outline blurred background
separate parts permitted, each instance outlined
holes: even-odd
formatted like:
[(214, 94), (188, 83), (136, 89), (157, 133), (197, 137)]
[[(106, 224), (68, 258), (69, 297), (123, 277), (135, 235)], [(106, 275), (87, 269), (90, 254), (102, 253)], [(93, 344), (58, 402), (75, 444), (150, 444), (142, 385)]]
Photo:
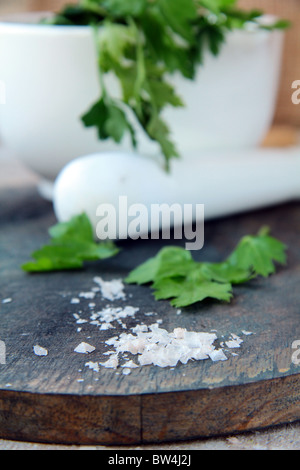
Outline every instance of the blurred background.
[[(276, 15), (292, 21), (293, 25), (286, 35), (282, 72), (280, 89), (278, 97), (277, 106), (274, 120), (274, 124), (282, 128), (286, 127), (285, 134), (300, 126), (300, 108), (292, 103), (291, 98), (292, 91), (291, 85), (294, 80), (300, 80), (300, 0), (240, 0), (239, 5), (246, 8), (255, 8), (263, 10), (267, 13)], [(28, 11), (57, 11), (64, 5), (72, 3), (76, 3), (76, 0), (62, 1), (64, 0), (0, 0), (0, 15)]]

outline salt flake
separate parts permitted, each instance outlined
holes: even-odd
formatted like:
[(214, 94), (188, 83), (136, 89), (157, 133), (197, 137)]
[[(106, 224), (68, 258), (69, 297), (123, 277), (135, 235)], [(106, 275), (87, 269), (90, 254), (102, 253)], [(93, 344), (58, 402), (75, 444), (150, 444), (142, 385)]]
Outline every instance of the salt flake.
[(209, 353), (209, 357), (210, 357), (212, 361), (225, 361), (229, 359), (227, 357), (221, 349), (218, 350), (215, 350)]
[(118, 366), (119, 365), (118, 354), (113, 354), (106, 362), (102, 363), (99, 364), (103, 366), (103, 367), (110, 368), (114, 368), (115, 370)]
[(91, 369), (96, 372), (99, 372), (99, 364), (96, 362), (90, 362), (92, 361), (88, 362), (84, 365), (87, 367), (89, 367), (89, 369)]
[(48, 354), (48, 350), (38, 345), (36, 345), (32, 348), (34, 349), (34, 354), (38, 356), (47, 356)]
[(225, 342), (226, 346), (229, 348), (240, 348), (240, 344), (243, 343), (243, 340), (236, 335), (235, 334), (231, 334), (232, 339), (228, 341)]
[(124, 365), (123, 363), (122, 368), (129, 368), (129, 369), (133, 368), (137, 368), (139, 366), (131, 360), (129, 361), (127, 361)]
[(81, 292), (79, 295), (79, 297), (87, 299), (94, 299), (95, 295), (95, 293), (91, 291), (89, 292)]
[(87, 343), (83, 342), (82, 341), (74, 350), (74, 352), (78, 353), (87, 354), (93, 352), (96, 348)]

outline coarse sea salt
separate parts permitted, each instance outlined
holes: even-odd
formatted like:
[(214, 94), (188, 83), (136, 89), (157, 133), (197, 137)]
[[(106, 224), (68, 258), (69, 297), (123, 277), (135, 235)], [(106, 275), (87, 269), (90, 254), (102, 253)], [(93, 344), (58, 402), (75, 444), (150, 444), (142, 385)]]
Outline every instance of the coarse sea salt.
[(100, 362), (99, 364), (103, 366), (103, 367), (116, 369), (118, 367), (119, 363), (118, 355), (119, 354), (115, 353), (105, 362)]
[(148, 327), (146, 332), (143, 327), (143, 331), (136, 330), (137, 332), (135, 336), (131, 334), (123, 333), (118, 337), (113, 337), (106, 341), (106, 345), (112, 345), (115, 349), (115, 354), (127, 352), (137, 356), (137, 360), (140, 366), (148, 365), (152, 364), (161, 367), (175, 367), (179, 362), (186, 364), (190, 359), (199, 360), (207, 359), (211, 356), (215, 359), (216, 353), (220, 360), (227, 359), (223, 352), (222, 358), (220, 352), (216, 352), (213, 342), (218, 338), (215, 334), (190, 332), (182, 328), (176, 328), (170, 333), (166, 330), (161, 328), (155, 323)]
[(105, 281), (100, 277), (94, 277), (94, 282), (98, 284), (100, 288), (101, 292), (103, 298), (112, 301), (122, 299), (123, 301), (126, 297), (124, 291), (124, 285), (121, 279), (116, 279), (109, 281)]
[(83, 354), (87, 354), (92, 352), (95, 351), (96, 348), (88, 343), (82, 342), (74, 349), (74, 352)]
[(134, 317), (137, 312), (140, 311), (138, 307), (127, 306), (123, 307), (114, 307), (108, 306), (97, 312), (93, 312), (91, 316), (92, 324), (98, 325), (102, 329), (108, 329), (113, 327), (112, 322), (117, 321), (121, 326), (126, 328), (126, 325), (121, 320), (130, 317)]
[(139, 367), (138, 365), (131, 360), (129, 360), (129, 361), (123, 364), (122, 367), (123, 368), (128, 368), (130, 369)]
[[(154, 365), (160, 367), (169, 367), (173, 369), (180, 363), (185, 364), (190, 361), (197, 361), (209, 359), (214, 362), (228, 360), (227, 353), (232, 356), (237, 355), (230, 350), (240, 347), (243, 340), (232, 332), (228, 338), (216, 346), (217, 331), (205, 332), (188, 331), (184, 328), (175, 328), (170, 332), (160, 327), (163, 321), (161, 318), (149, 326), (137, 319), (135, 325), (128, 330), (125, 319), (129, 318), (134, 319), (137, 313), (141, 313), (144, 317), (157, 316), (157, 312), (150, 311), (142, 313), (139, 308), (129, 305), (125, 306), (115, 305), (112, 302), (126, 299), (123, 282), (119, 279), (106, 281), (99, 277), (94, 277), (93, 281), (98, 285), (89, 291), (79, 293), (76, 298), (95, 299), (88, 303), (90, 320), (82, 319), (80, 315), (81, 311), (73, 315), (77, 323), (88, 323), (95, 326), (101, 331), (113, 329), (119, 332), (103, 342), (111, 348), (102, 354), (109, 358), (102, 362), (87, 362), (86, 366), (98, 373), (101, 367), (112, 369), (122, 368), (122, 374), (129, 374), (134, 369), (149, 365)], [(82, 343), (73, 351), (88, 354), (96, 349), (87, 343)], [(96, 295), (99, 292), (103, 298), (111, 302), (104, 307), (100, 310), (96, 310), (97, 304)], [(178, 315), (182, 314), (181, 310), (174, 311)], [(244, 330), (242, 333), (246, 335), (251, 333)], [(119, 333), (121, 327), (124, 331)], [(128, 358), (128, 354), (132, 356)]]
[(241, 343), (243, 343), (243, 340), (241, 338), (234, 334), (231, 334), (232, 339), (225, 341), (226, 346), (229, 348), (239, 348)]
[(48, 350), (38, 345), (36, 345), (33, 347), (34, 353), (35, 355), (40, 356), (47, 356), (48, 354)]
[(83, 292), (79, 293), (79, 297), (86, 299), (94, 299), (95, 295), (96, 295), (95, 292), (91, 291), (89, 292)]
[(85, 366), (92, 370), (96, 372), (99, 372), (99, 363), (90, 361), (86, 363)]

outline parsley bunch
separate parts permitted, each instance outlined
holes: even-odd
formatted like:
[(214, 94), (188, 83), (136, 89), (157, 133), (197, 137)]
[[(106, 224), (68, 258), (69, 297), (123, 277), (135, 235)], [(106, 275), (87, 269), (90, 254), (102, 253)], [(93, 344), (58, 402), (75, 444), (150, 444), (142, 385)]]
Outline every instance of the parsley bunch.
[(150, 284), (153, 289), (156, 300), (171, 299), (171, 305), (178, 308), (185, 307), (208, 298), (229, 302), (233, 295), (233, 285), (244, 283), (260, 275), (266, 278), (275, 272), (275, 262), (286, 264), (285, 244), (270, 236), (267, 228), (262, 228), (256, 236), (248, 235), (243, 237), (229, 257), (221, 263), (197, 262), (193, 259), (190, 252), (180, 247), (165, 247), (153, 258), (151, 258), (131, 272), (125, 281), (130, 284)]
[[(198, 65), (203, 63), (203, 51), (208, 48), (213, 55), (217, 55), (226, 38), (227, 32), (235, 28), (241, 28), (250, 22), (267, 29), (287, 27), (287, 21), (279, 21), (268, 27), (259, 25), (260, 11), (245, 12), (237, 8), (237, 0), (79, 0), (78, 4), (63, 8), (50, 22), (59, 25), (91, 25), (94, 29), (95, 42), (97, 49), (101, 97), (81, 118), (86, 127), (96, 127), (100, 139), (112, 139), (119, 144), (125, 135), (129, 133), (133, 147), (137, 147), (136, 132), (130, 114), (136, 119), (150, 139), (158, 143), (164, 156), (167, 170), (171, 159), (179, 156), (171, 137), (171, 131), (162, 117), (162, 112), (167, 106), (178, 107), (184, 106), (182, 99), (168, 80), (168, 75), (178, 72), (187, 79), (194, 80)], [(113, 73), (120, 83), (121, 99), (111, 96), (106, 87), (104, 77), (107, 73)]]

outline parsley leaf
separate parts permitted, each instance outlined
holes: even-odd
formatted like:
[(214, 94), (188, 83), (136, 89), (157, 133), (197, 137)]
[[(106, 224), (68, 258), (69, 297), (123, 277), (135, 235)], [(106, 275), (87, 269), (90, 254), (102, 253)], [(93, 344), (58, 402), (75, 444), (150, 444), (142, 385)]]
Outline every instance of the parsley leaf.
[(152, 282), (158, 279), (164, 279), (165, 277), (180, 276), (186, 275), (194, 262), (190, 253), (190, 252), (178, 247), (165, 247), (154, 257), (142, 264), (132, 271), (126, 279), (126, 282), (130, 284), (138, 284), (140, 285)]
[(111, 257), (117, 254), (119, 250), (112, 241), (97, 243), (94, 240), (92, 227), (88, 217), (84, 214), (72, 218), (69, 222), (57, 224), (49, 229), (49, 234), (51, 238), (50, 244), (32, 253), (32, 257), (35, 261), (25, 263), (22, 267), (23, 270), (29, 272), (40, 272), (61, 270), (76, 269), (82, 268), (84, 261), (94, 261)]
[(124, 111), (114, 102), (107, 103), (104, 98), (101, 98), (86, 114), (82, 116), (82, 120), (86, 127), (96, 127), (98, 131), (98, 135), (100, 139), (105, 140), (109, 138), (113, 138), (115, 142), (120, 143), (125, 133), (129, 131), (133, 147), (136, 147), (137, 143), (134, 128), (128, 120)]
[(212, 298), (218, 300), (228, 302), (232, 297), (232, 287), (230, 283), (220, 283), (213, 281), (208, 281), (200, 275), (193, 272), (185, 278), (181, 279), (173, 279), (167, 278), (160, 281), (156, 281), (153, 286), (155, 290), (154, 295), (156, 300), (159, 300), (173, 298), (170, 303), (176, 308), (185, 307), (208, 298)]
[(192, 43), (194, 40), (193, 30), (191, 26), (193, 20), (195, 20), (198, 16), (196, 4), (194, 0), (178, 0), (174, 1), (166, 0), (158, 0), (158, 7), (160, 11), (166, 22), (172, 30), (182, 38)]
[(199, 268), (201, 271), (203, 276), (209, 280), (213, 280), (217, 282), (224, 283), (228, 282), (232, 284), (241, 284), (246, 282), (253, 278), (253, 275), (251, 270), (247, 268), (243, 268), (240, 266), (233, 264), (231, 264), (227, 261), (219, 263), (201, 263)]
[(275, 272), (275, 267), (274, 260), (282, 264), (286, 264), (286, 255), (284, 249), (284, 245), (279, 241), (269, 235), (268, 229), (262, 228), (257, 236), (245, 236), (240, 242), (235, 250), (228, 259), (229, 265), (238, 266), (242, 269), (251, 269), (255, 275), (262, 275), (263, 277), (267, 277)]
[(232, 289), (233, 285), (245, 283), (260, 275), (266, 277), (275, 272), (275, 262), (286, 264), (286, 246), (278, 240), (270, 236), (268, 228), (262, 228), (256, 236), (249, 235), (242, 238), (235, 249), (225, 261), (219, 263), (197, 262), (193, 259), (190, 252), (182, 248), (176, 247), (165, 247), (155, 256), (131, 271), (125, 281), (129, 284), (150, 284), (154, 291), (154, 295), (157, 300), (171, 299), (171, 305), (177, 307), (185, 307), (209, 298), (221, 301), (229, 302), (233, 295)]

